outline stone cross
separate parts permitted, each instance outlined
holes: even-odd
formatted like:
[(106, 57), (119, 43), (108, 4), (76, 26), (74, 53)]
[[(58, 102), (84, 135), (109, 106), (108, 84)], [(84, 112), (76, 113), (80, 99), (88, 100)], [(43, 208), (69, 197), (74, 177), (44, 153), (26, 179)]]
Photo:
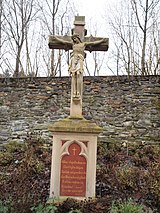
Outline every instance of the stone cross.
[(73, 50), (70, 54), (70, 58), (69, 73), (72, 77), (71, 90), (71, 96), (70, 117), (73, 118), (82, 118), (82, 102), (83, 80), (83, 74), (84, 68), (83, 63), (86, 56), (85, 50), (92, 51), (107, 51), (108, 49), (108, 45), (109, 43), (108, 38), (104, 38), (89, 36), (91, 37), (85, 37), (87, 33), (87, 31), (84, 26), (85, 26), (85, 17), (83, 16), (76, 16), (75, 18), (74, 25), (74, 29), (72, 29), (72, 36), (57, 36), (53, 35), (49, 36), (49, 48), (52, 49), (63, 49), (67, 51), (69, 50)]

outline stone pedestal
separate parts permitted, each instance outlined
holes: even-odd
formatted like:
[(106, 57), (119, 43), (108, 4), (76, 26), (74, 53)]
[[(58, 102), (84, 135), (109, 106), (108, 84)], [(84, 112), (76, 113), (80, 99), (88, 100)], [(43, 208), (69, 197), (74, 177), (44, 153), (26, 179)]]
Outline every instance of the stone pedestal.
[(79, 199), (83, 199), (91, 197), (94, 198), (95, 196), (96, 174), (96, 165), (97, 143), (97, 135), (103, 130), (95, 124), (88, 121), (83, 118), (79, 119), (70, 118), (66, 118), (57, 122), (52, 125), (50, 125), (49, 129), (53, 134), (52, 164), (51, 173), (50, 193), (50, 197), (59, 197), (59, 199), (64, 199), (70, 197)]
[(83, 90), (82, 92), (83, 84), (83, 77), (81, 74), (79, 77), (81, 81), (80, 92), (79, 97), (74, 97), (74, 92), (73, 85), (76, 83), (74, 82), (75, 80), (72, 76), (71, 92), (71, 97), (70, 112), (70, 118), (75, 118), (79, 119), (78, 118), (82, 119), (83, 118), (82, 113), (82, 94)]

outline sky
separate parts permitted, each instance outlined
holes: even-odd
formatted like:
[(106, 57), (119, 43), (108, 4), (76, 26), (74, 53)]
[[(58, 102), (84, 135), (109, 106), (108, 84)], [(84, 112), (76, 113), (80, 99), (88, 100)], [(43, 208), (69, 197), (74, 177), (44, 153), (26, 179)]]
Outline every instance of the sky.
[(106, 0), (99, 0), (99, 3), (96, 2), (98, 1), (88, 0), (79, 0), (78, 2), (79, 12), (82, 13), (86, 13), (81, 15), (90, 16), (95, 16), (100, 14), (103, 10), (103, 6), (106, 2)]
[(88, 13), (86, 14), (81, 14), (84, 15), (91, 15), (95, 16), (97, 14), (98, 16), (100, 12), (101, 13), (103, 10), (104, 6), (107, 2), (107, 0), (99, 0), (99, 2), (92, 0), (79, 0), (78, 2), (78, 6), (81, 13), (86, 12)]
[[(114, 3), (120, 0), (101, 0), (97, 1), (93, 0), (78, 0), (75, 5), (77, 6), (76, 8), (80, 16), (85, 16), (85, 23), (86, 23), (85, 27), (87, 30), (87, 36), (94, 35), (92, 36), (101, 37), (109, 37), (109, 30), (107, 26), (106, 25), (106, 21), (107, 17), (106, 15), (109, 7), (114, 7)], [(100, 70), (99, 75), (100, 75), (113, 74), (108, 71), (106, 72), (107, 68), (106, 67), (106, 63), (103, 63), (103, 64)], [(92, 58), (93, 56), (89, 53), (87, 51), (87, 61), (89, 61), (89, 70), (93, 70), (92, 65), (92, 63), (94, 67), (94, 63), (91, 61), (93, 60)], [(110, 47), (109, 50), (106, 52), (100, 52), (100, 58), (103, 58), (105, 53), (105, 57), (104, 60), (106, 61), (108, 60), (109, 52), (111, 49)]]
[[(80, 0), (78, 1), (77, 2), (77, 10), (79, 11), (79, 15), (85, 16), (86, 26), (89, 28), (91, 28), (91, 26), (97, 28), (100, 34), (99, 36), (104, 36), (105, 32), (104, 27), (105, 29), (104, 22), (104, 16), (106, 8), (107, 2), (109, 0), (99, 0), (98, 3), (94, 0)], [(90, 30), (92, 29), (88, 29), (88, 31)], [(116, 0), (111, 0), (114, 1)]]

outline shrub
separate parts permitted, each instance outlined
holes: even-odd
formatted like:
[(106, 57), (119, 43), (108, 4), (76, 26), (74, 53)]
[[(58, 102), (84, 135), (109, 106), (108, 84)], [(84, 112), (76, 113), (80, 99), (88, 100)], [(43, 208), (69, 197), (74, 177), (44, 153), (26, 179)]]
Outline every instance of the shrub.
[(0, 213), (13, 213), (14, 212), (10, 202), (2, 202), (0, 199)]
[[(50, 173), (50, 164), (47, 163), (51, 161), (51, 154), (48, 150), (44, 149), (39, 139), (35, 137), (29, 136), (23, 147), (15, 145), (15, 147), (10, 144), (4, 147), (4, 152), (12, 153), (12, 160), (6, 164), (2, 166), (0, 165), (3, 171), (0, 174), (0, 200), (2, 200), (4, 205), (5, 201), (11, 200), (14, 209), (14, 213), (31, 212), (30, 208), (39, 204), (37, 203), (45, 203), (48, 197)], [(7, 209), (6, 205), (3, 206)]]
[(143, 206), (135, 204), (130, 198), (127, 202), (121, 203), (123, 202), (119, 202), (117, 203), (113, 202), (111, 208), (110, 213), (141, 213), (145, 212), (143, 210)]

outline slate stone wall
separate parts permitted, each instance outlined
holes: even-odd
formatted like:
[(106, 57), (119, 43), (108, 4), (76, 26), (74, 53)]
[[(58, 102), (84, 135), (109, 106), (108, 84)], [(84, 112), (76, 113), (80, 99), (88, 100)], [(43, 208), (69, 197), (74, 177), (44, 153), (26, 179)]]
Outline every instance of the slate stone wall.
[[(125, 76), (114, 77), (111, 76), (107, 77), (84, 77), (83, 113), (85, 118), (94, 122), (105, 129), (98, 139), (105, 142), (134, 143), (132, 142), (143, 143), (160, 143), (160, 76), (134, 76), (129, 78)], [(34, 78), (12, 79), (0, 79), (0, 144), (12, 141), (23, 142), (30, 132), (45, 140), (46, 143), (51, 143), (52, 139), (52, 134), (48, 130), (48, 124), (69, 116), (71, 81), (69, 77), (64, 77), (60, 78)]]

